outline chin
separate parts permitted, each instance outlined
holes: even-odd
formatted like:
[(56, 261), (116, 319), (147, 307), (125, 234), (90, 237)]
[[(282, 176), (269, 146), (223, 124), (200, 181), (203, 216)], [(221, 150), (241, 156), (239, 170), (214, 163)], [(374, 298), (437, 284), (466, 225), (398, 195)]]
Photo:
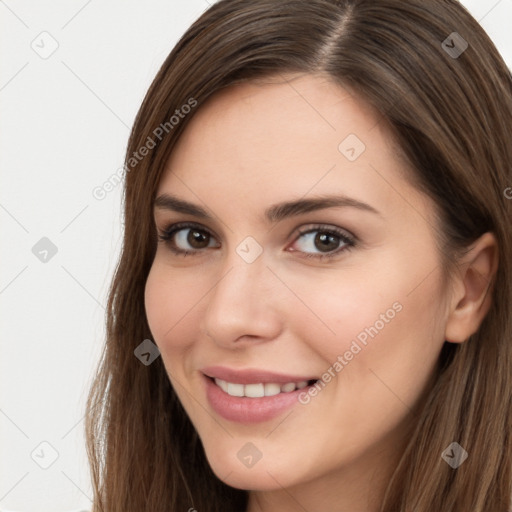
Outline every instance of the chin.
[[(276, 490), (293, 485), (295, 479), (290, 472), (290, 468), (282, 458), (272, 460), (269, 455), (266, 461), (264, 455), (256, 462), (250, 460), (251, 449), (249, 444), (245, 449), (221, 447), (217, 445), (213, 450), (205, 450), (208, 462), (215, 475), (226, 484), (234, 488), (245, 490), (265, 491)], [(244, 457), (248, 457), (244, 463)]]

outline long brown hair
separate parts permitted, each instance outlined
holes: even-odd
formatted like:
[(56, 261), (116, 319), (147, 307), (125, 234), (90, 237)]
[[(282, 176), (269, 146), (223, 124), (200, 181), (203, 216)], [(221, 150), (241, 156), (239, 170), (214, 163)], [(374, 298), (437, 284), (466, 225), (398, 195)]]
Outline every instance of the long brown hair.
[[(247, 506), (248, 492), (228, 487), (212, 474), (196, 432), (169, 383), (161, 358), (147, 367), (134, 356), (134, 349), (151, 335), (145, 315), (144, 288), (156, 249), (152, 204), (165, 165), (181, 133), (205, 100), (221, 89), (237, 82), (289, 72), (325, 74), (378, 109), (414, 170), (414, 183), (434, 200), (440, 212), (442, 247), (447, 273), (456, 263), (456, 257), (483, 233), (493, 231), (499, 243), (499, 266), (492, 293), (492, 306), (477, 332), (462, 344), (445, 343), (440, 356), (439, 371), (385, 495), (380, 512), (507, 512), (512, 510), (512, 237), (510, 228), (512, 196), (512, 79), (509, 71), (487, 34), (456, 0), (222, 0), (210, 7), (183, 35), (158, 72), (137, 115), (127, 148), (124, 199), (124, 239), (120, 259), (111, 285), (106, 320), (107, 341), (87, 405), (86, 433), (93, 480), (95, 512), (222, 511), (242, 512)], [(469, 452), (469, 458), (456, 471), (442, 460), (441, 453), (454, 440)]]

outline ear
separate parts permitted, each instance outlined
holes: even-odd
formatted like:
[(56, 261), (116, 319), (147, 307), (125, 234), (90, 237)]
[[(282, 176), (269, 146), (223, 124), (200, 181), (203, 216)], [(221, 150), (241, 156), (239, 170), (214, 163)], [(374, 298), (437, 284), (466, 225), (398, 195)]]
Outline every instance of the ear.
[(492, 288), (498, 265), (498, 246), (495, 236), (488, 231), (474, 243), (458, 265), (457, 275), (453, 276), (453, 292), (450, 303), (450, 308), (445, 328), (445, 340), (449, 342), (458, 343), (464, 342), (477, 331), (489, 309), (492, 301)]

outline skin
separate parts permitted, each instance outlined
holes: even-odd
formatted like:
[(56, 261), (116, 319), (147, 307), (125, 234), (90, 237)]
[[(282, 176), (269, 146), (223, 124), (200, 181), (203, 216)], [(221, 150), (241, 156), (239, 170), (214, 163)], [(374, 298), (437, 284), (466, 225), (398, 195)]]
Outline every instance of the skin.
[[(204, 248), (193, 248), (184, 235), (175, 243), (195, 253), (184, 256), (172, 253), (169, 242), (160, 241), (146, 285), (145, 300), (149, 324), (172, 384), (201, 439), (211, 468), (219, 478), (232, 487), (250, 490), (249, 511), (327, 510), (377, 512), (391, 471), (402, 452), (416, 410), (433, 377), (439, 353), (445, 340), (462, 343), (477, 328), (490, 305), (484, 291), (497, 264), (494, 238), (487, 233), (471, 249), (449, 287), (441, 277), (441, 256), (435, 241), (435, 204), (407, 181), (408, 165), (399, 155), (384, 122), (368, 105), (320, 75), (291, 75), (286, 78), (234, 85), (216, 94), (197, 111), (172, 153), (156, 195), (172, 194), (208, 210), (211, 220), (155, 207), (155, 224), (160, 234), (173, 222), (192, 221), (212, 235)], [(346, 352), (357, 335), (375, 323), (396, 302), (403, 307), (306, 406), (300, 403), (271, 421), (249, 425), (236, 424), (217, 415), (207, 401), (199, 369), (216, 364), (238, 368), (260, 368), (281, 373), (322, 376)], [(337, 193), (370, 204), (379, 214), (351, 207), (333, 207), (293, 216), (272, 224), (264, 218), (265, 208), (280, 202)], [(317, 258), (323, 247), (297, 232), (318, 225), (338, 228), (356, 238), (356, 245), (325, 261)], [(350, 134), (356, 134), (367, 148), (355, 161), (349, 161), (337, 146)], [(235, 250), (248, 235), (254, 238), (264, 251), (253, 263), (246, 263)], [(255, 465), (247, 469), (236, 454), (249, 441), (263, 454)], [(335, 237), (333, 245), (343, 248), (345, 244)]]

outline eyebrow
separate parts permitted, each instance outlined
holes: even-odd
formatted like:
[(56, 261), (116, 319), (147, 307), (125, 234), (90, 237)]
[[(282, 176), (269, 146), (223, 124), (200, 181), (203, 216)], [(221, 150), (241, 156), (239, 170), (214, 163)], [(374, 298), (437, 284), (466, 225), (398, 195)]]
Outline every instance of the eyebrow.
[[(349, 207), (372, 213), (381, 216), (381, 213), (371, 205), (349, 197), (341, 195), (326, 195), (317, 197), (305, 199), (301, 199), (275, 204), (269, 207), (265, 212), (265, 218), (271, 223), (275, 223), (290, 217), (296, 216), (314, 211), (336, 207)], [(213, 219), (213, 217), (202, 207), (169, 194), (162, 194), (155, 199), (154, 204), (154, 208), (173, 211), (181, 213), (188, 214), (204, 219)]]

